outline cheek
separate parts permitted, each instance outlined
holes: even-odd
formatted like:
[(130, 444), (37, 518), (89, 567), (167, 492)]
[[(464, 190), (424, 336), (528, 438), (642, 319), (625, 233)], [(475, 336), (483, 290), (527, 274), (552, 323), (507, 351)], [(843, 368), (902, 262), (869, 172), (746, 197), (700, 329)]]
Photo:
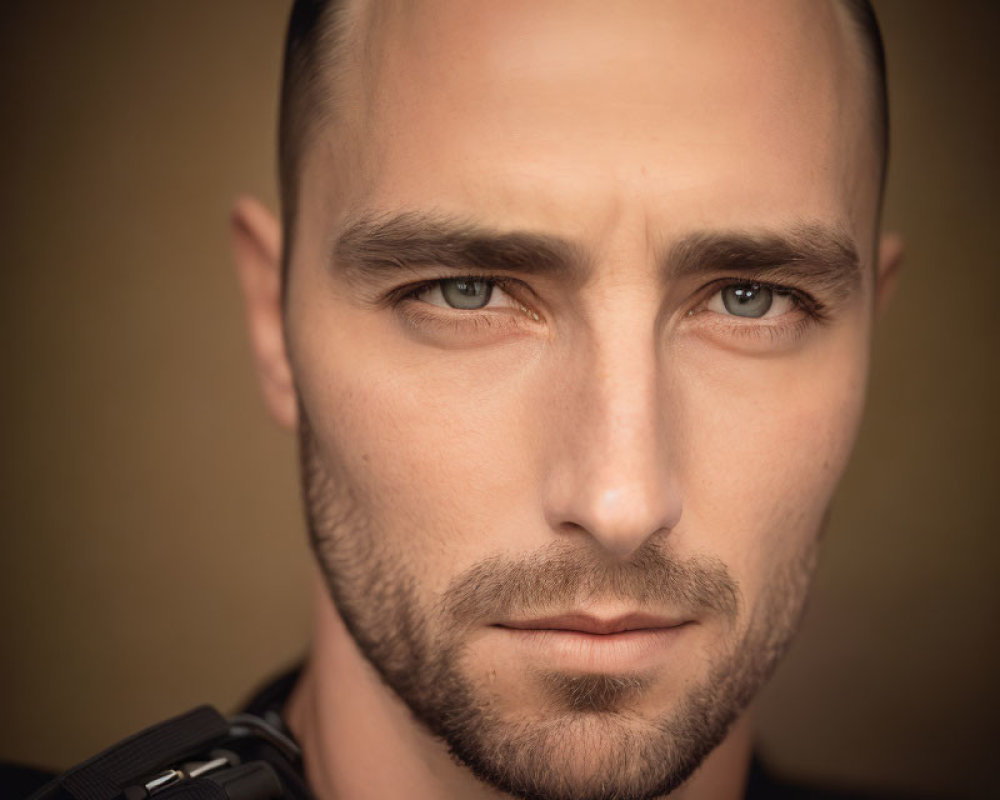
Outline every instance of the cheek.
[(428, 354), (427, 349), (402, 341), (397, 333), (361, 314), (339, 309), (338, 318), (347, 322), (320, 335), (300, 336), (296, 347), (299, 396), (318, 444), (319, 457), (331, 479), (356, 506), (351, 512), (379, 537), (380, 544), (421, 578), (420, 585), (432, 592), (441, 591), (457, 570), (514, 541), (527, 526), (522, 509), (525, 485), (531, 482), (519, 431), (524, 374), (531, 359), (530, 348), (516, 345), (483, 352), (472, 350)]
[(863, 408), (867, 369), (867, 329), (860, 315), (793, 356), (776, 359), (752, 359), (699, 353), (698, 369), (688, 369), (680, 407), (683, 419), (682, 456), (685, 491), (684, 530), (693, 532), (691, 546), (711, 548), (728, 563), (751, 596), (773, 568), (810, 548), (823, 522), (825, 511), (849, 456)]

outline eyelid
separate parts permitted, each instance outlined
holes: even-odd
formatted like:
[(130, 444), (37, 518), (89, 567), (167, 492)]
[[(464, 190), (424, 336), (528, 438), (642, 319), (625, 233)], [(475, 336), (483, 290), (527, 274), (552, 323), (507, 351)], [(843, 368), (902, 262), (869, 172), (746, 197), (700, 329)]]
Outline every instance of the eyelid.
[[(736, 286), (757, 285), (768, 289), (777, 295), (790, 298), (798, 310), (812, 320), (821, 322), (827, 319), (826, 306), (810, 293), (795, 286), (773, 282), (753, 276), (737, 277), (728, 276), (712, 280), (699, 291), (700, 300), (697, 305), (689, 314), (694, 313), (705, 306), (710, 299), (727, 287)], [(762, 319), (776, 319), (782, 316), (769, 318), (740, 318), (735, 315), (724, 315), (743, 320), (740, 324), (759, 324)]]
[[(826, 305), (811, 294), (796, 286), (760, 279), (749, 274), (748, 276), (724, 276), (706, 283), (696, 294), (694, 301), (686, 315), (694, 326), (693, 330), (705, 335), (714, 343), (723, 347), (733, 346), (737, 352), (747, 354), (772, 354), (784, 352), (790, 347), (794, 347), (812, 330), (827, 323), (830, 318)], [(742, 286), (753, 284), (767, 288), (791, 301), (795, 308), (776, 316), (755, 318), (711, 311), (705, 306), (727, 286)]]
[(385, 300), (391, 303), (400, 302), (408, 298), (412, 298), (435, 287), (443, 281), (449, 280), (458, 281), (477, 281), (490, 283), (494, 289), (498, 288), (508, 294), (508, 285), (514, 281), (508, 277), (469, 273), (463, 274), (438, 275), (421, 280), (405, 284), (388, 291)]
[[(415, 290), (410, 296), (417, 299), (421, 299), (436, 291), (441, 294), (443, 302), (439, 303), (423, 300), (433, 306), (447, 310), (458, 311), (465, 313), (471, 311), (485, 311), (491, 308), (518, 303), (514, 297), (507, 291), (507, 287), (499, 281), (487, 277), (473, 276), (459, 276), (455, 277), (441, 278), (427, 282), (422, 287)], [(490, 286), (490, 295), (486, 305), (472, 308), (460, 308), (449, 305), (444, 299), (444, 289), (443, 285), (447, 282), (484, 283)], [(505, 304), (493, 302), (501, 297), (506, 298), (509, 302)]]
[[(470, 320), (476, 314), (480, 315), (480, 319), (491, 314), (495, 316), (506, 311), (517, 311), (522, 313), (530, 320), (537, 322), (541, 321), (541, 317), (536, 310), (521, 299), (522, 289), (525, 293), (534, 294), (530, 288), (521, 281), (507, 276), (469, 273), (438, 276), (399, 287), (391, 292), (385, 299), (385, 305), (402, 306), (408, 302), (414, 302), (437, 310), (426, 314), (437, 313), (443, 318), (450, 317), (456, 321)], [(498, 290), (508, 297), (509, 305), (497, 307), (486, 306), (475, 309), (459, 309), (420, 300), (420, 295), (434, 289), (444, 281), (464, 281), (490, 282), (494, 292)]]

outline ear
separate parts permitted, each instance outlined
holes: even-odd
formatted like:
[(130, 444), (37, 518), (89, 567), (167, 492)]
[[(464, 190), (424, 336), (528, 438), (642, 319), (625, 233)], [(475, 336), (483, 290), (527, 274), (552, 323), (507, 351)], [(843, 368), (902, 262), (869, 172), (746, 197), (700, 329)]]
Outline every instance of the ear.
[(902, 237), (896, 232), (887, 232), (881, 236), (878, 257), (878, 266), (875, 287), (875, 309), (876, 315), (881, 315), (884, 311), (894, 293), (898, 279), (899, 269), (902, 263), (904, 252), (904, 245)]
[(285, 347), (282, 298), (281, 229), (274, 215), (259, 202), (249, 196), (237, 199), (231, 215), (231, 236), (236, 265), (243, 295), (247, 325), (258, 377), (266, 405), (272, 417), (283, 427), (293, 430), (297, 423), (297, 401), (293, 378)]

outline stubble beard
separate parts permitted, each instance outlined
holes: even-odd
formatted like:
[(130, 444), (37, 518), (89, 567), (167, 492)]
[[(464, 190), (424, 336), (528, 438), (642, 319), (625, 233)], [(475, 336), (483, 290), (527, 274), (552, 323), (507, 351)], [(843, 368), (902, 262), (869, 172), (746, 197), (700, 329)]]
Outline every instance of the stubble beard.
[(451, 754), (485, 783), (523, 800), (653, 800), (679, 788), (726, 735), (731, 725), (770, 676), (792, 639), (803, 609), (815, 561), (815, 545), (777, 570), (740, 636), (714, 658), (706, 677), (681, 697), (669, 713), (652, 720), (631, 710), (647, 685), (641, 676), (541, 674), (551, 701), (544, 714), (512, 720), (502, 713), (502, 700), (463, 671), (463, 620), (482, 620), (484, 611), (502, 612), (540, 607), (543, 602), (583, 597), (616, 597), (640, 606), (651, 599), (664, 598), (735, 620), (740, 604), (740, 590), (720, 562), (676, 561), (658, 549), (646, 548), (621, 568), (602, 567), (580, 554), (564, 553), (517, 563), (490, 559), (455, 579), (435, 608), (421, 604), (415, 579), (398, 557), (380, 543), (368, 516), (348, 485), (335, 485), (322, 465), (304, 410), (300, 408), (300, 452), (303, 492), (310, 540), (336, 608), (362, 655), (423, 725), (446, 744)]

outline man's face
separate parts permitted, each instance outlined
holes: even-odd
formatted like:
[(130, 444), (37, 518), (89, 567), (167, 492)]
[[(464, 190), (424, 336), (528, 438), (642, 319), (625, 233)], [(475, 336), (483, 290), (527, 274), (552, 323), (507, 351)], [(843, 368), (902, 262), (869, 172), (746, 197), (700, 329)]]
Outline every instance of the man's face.
[(510, 792), (546, 797), (652, 796), (678, 785), (717, 742), (772, 668), (796, 626), (827, 504), (846, 461), (862, 406), (874, 281), (875, 161), (860, 48), (839, 9), (816, 3), (469, 3), (441, 1), (363, 12), (334, 124), (317, 130), (305, 155), (286, 302), (287, 346), (298, 394), (306, 498), (315, 547), (339, 610), (360, 649), (394, 691), (483, 778)]

